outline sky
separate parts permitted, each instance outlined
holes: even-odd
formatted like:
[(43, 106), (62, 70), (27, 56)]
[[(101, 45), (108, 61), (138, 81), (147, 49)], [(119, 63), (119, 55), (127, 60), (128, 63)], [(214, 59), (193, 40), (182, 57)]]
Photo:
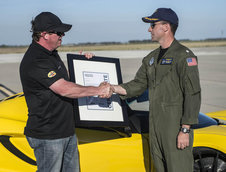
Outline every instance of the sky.
[(30, 21), (35, 18), (35, 16), (44, 11), (48, 11), (54, 13), (61, 19), (63, 23), (72, 24), (72, 28), (63, 38), (63, 44), (68, 44), (103, 42), (127, 42), (131, 40), (139, 40), (150, 39), (150, 33), (148, 31), (149, 24), (142, 22), (141, 17), (149, 16), (158, 8), (171, 8), (176, 12), (179, 18), (179, 26), (175, 37), (180, 40), (181, 39), (200, 40), (211, 38), (226, 38), (226, 0), (154, 0), (156, 1), (150, 0), (0, 0), (0, 45), (28, 45), (32, 42), (30, 29), (31, 27)]

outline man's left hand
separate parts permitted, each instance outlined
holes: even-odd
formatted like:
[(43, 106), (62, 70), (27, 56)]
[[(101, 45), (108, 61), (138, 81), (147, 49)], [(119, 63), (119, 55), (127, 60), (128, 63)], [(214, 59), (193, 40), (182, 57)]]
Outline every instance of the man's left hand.
[(189, 146), (189, 133), (184, 133), (180, 131), (177, 138), (177, 148), (180, 149), (184, 149)]
[(91, 57), (96, 56), (92, 53), (88, 52), (83, 53), (83, 51), (80, 51), (79, 54), (82, 55), (83, 55), (88, 59), (93, 58)]

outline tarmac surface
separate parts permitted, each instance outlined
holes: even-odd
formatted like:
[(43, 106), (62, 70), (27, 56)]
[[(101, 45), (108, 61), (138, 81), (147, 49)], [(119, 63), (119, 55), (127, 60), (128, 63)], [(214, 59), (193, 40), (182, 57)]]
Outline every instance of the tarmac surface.
[[(202, 96), (201, 112), (206, 113), (215, 111), (226, 110), (226, 47), (209, 47), (207, 48), (195, 48), (191, 49), (198, 57), (199, 64), (200, 80), (201, 80)], [(142, 61), (142, 58), (148, 54), (151, 50), (134, 50), (130, 51), (92, 51), (96, 56), (111, 57), (120, 59), (121, 70), (122, 74), (123, 82), (126, 82), (134, 78), (135, 74), (140, 66)], [(24, 54), (0, 54), (0, 83), (6, 86), (12, 90), (16, 92), (22, 92), (19, 74), (19, 65), (22, 58)], [(65, 64), (67, 68), (66, 54), (68, 53), (59, 53)], [(4, 98), (0, 94), (0, 99)], [(79, 53), (77, 52), (68, 52), (71, 53)]]

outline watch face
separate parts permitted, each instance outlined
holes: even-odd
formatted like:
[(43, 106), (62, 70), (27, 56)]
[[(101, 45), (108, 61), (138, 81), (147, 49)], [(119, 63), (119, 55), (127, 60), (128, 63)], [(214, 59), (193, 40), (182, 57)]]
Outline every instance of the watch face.
[(190, 129), (185, 128), (181, 128), (181, 131), (184, 133), (189, 133), (190, 131)]

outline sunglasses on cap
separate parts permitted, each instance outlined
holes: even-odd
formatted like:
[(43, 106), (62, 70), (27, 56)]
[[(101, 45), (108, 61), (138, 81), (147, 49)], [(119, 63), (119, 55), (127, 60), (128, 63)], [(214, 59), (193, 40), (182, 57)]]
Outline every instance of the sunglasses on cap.
[(55, 34), (59, 36), (60, 37), (66, 35), (64, 34), (66, 33), (62, 32), (51, 31), (47, 33), (51, 34)]

